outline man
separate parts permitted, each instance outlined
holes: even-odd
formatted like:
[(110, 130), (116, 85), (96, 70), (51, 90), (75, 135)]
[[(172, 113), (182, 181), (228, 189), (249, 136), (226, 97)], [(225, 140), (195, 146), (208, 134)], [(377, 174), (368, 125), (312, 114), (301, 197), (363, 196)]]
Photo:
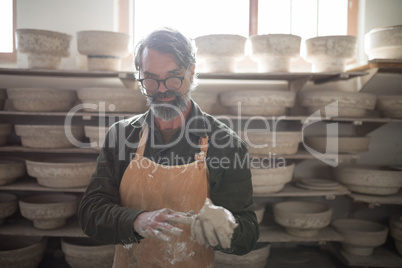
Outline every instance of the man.
[(104, 242), (117, 244), (113, 267), (214, 267), (214, 250), (240, 255), (248, 253), (254, 247), (259, 235), (258, 223), (253, 208), (251, 175), (247, 162), (247, 148), (235, 133), (211, 116), (202, 112), (196, 103), (191, 100), (190, 93), (195, 84), (195, 53), (191, 41), (175, 30), (163, 29), (153, 32), (138, 44), (135, 62), (143, 92), (151, 109), (145, 113), (126, 120), (119, 121), (110, 128), (99, 156), (97, 167), (79, 206), (79, 218), (81, 227), (88, 236)]

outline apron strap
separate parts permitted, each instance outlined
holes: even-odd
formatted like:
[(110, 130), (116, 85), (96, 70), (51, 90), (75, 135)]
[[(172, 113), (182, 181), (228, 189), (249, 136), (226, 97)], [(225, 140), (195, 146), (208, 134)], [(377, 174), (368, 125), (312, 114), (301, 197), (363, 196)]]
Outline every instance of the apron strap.
[(148, 138), (149, 126), (146, 124), (145, 124), (139, 134), (140, 139), (139, 142), (138, 147), (136, 153), (137, 154), (141, 156), (143, 156), (146, 144)]
[(208, 142), (209, 138), (207, 134), (205, 137), (200, 137), (198, 144), (201, 152), (203, 152), (205, 156), (205, 158), (207, 153), (208, 147)]

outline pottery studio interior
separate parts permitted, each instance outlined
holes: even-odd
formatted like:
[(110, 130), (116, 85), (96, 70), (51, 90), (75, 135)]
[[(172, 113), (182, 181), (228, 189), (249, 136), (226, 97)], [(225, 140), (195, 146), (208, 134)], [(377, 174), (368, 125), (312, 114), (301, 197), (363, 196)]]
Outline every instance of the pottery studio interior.
[(318, 267), (322, 268), (353, 267), (402, 267), (402, 0), (69, 0), (0, 0), (0, 267), (253, 267)]

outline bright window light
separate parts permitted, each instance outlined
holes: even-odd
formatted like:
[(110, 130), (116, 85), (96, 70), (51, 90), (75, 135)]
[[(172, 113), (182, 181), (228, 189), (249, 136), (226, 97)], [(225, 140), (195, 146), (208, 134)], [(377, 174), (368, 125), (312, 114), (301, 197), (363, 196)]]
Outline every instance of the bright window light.
[(0, 3), (0, 37), (1, 35), (0, 42), (0, 53), (12, 53), (13, 51), (13, 0), (1, 0)]

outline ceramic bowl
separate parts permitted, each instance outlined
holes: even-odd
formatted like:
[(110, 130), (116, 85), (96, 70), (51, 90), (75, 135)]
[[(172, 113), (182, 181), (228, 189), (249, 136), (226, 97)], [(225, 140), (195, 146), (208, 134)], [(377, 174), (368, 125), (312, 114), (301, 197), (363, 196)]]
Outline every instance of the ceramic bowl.
[(76, 92), (72, 90), (64, 90), (48, 88), (8, 88), (7, 93), (9, 98), (12, 102), (13, 108), (18, 111), (36, 111), (40, 112), (59, 111), (69, 111), (74, 105), (77, 99)]
[(14, 127), (10, 124), (0, 124), (0, 146), (6, 145), (7, 143), (8, 136), (12, 133), (12, 128)]
[(4, 157), (0, 157), (0, 185), (4, 185), (12, 183), (22, 176), (26, 173), (26, 169), (24, 161), (21, 159)]
[(264, 195), (281, 191), (284, 187), (286, 183), (290, 182), (292, 179), (295, 166), (294, 164), (291, 164), (283, 167), (265, 168), (251, 168), (253, 191), (254, 195)]
[(332, 209), (325, 205), (316, 203), (297, 201), (288, 201), (275, 204), (273, 207), (273, 213), (275, 221), (282, 226), (286, 228), (287, 233), (294, 236), (301, 237), (313, 237), (318, 234), (319, 230), (329, 225), (331, 221), (332, 213)]
[(306, 49), (306, 60), (312, 63), (312, 72), (344, 72), (346, 68), (346, 61), (352, 59), (356, 57), (357, 49), (357, 38), (354, 36), (344, 36), (341, 35), (337, 36), (323, 36), (311, 38), (305, 41)]
[(88, 70), (92, 70), (119, 71), (121, 67), (121, 58), (128, 56), (130, 51), (130, 36), (124, 33), (107, 31), (81, 31), (77, 33), (77, 46), (79, 54), (87, 55)]
[(70, 54), (70, 44), (72, 36), (67, 34), (53, 31), (34, 29), (16, 29), (16, 47), (19, 52), (27, 54), (28, 64), (28, 68), (53, 69), (58, 69), (61, 62), (61, 57), (68, 57)]
[(389, 220), (390, 234), (393, 239), (397, 250), (400, 255), (402, 255), (402, 215), (400, 214), (394, 214), (396, 215), (392, 215)]
[(309, 137), (304, 137), (304, 146), (308, 146), (313, 149), (321, 153), (352, 153), (350, 154), (365, 152), (369, 150), (369, 146), (371, 138), (369, 136), (365, 137), (337, 137), (315, 136)]
[(91, 147), (92, 148), (98, 151), (100, 151), (103, 145), (107, 132), (109, 129), (108, 127), (96, 126), (84, 126), (84, 128), (85, 136), (89, 138)]
[(259, 35), (251, 36), (250, 38), (252, 49), (251, 58), (258, 63), (258, 72), (290, 72), (290, 60), (300, 55), (300, 51), (301, 37), (299, 36), (288, 34), (269, 34), (267, 35)]
[(67, 126), (59, 125), (15, 125), (15, 130), (17, 135), (21, 137), (21, 141), (23, 146), (33, 148), (65, 148), (72, 147), (74, 146), (73, 142), (81, 141), (84, 136), (83, 126), (75, 125), (77, 126)]
[(378, 58), (379, 59), (402, 59), (402, 25), (394, 25), (396, 26), (382, 27), (375, 28), (365, 34), (364, 45), (364, 49), (370, 60)]
[(146, 99), (139, 90), (133, 90), (122, 88), (82, 88), (77, 91), (79, 100), (84, 104), (83, 111), (88, 112), (123, 112), (142, 113), (146, 111), (147, 109)]
[(19, 205), (20, 211), (22, 216), (30, 220), (32, 220), (35, 228), (47, 230), (60, 228), (66, 224), (66, 219), (72, 216), (77, 212), (78, 206), (78, 199), (76, 195), (58, 193), (60, 194), (43, 194), (30, 196), (23, 198), (19, 200)]
[(197, 49), (197, 57), (203, 64), (204, 68), (204, 72), (228, 73), (235, 72), (235, 65), (237, 61), (239, 61), (245, 57), (245, 50), (246, 38), (242, 36), (237, 35), (225, 34), (214, 34), (210, 35), (200, 36), (195, 38), (195, 42)]
[(0, 266), (6, 268), (36, 268), (42, 260), (46, 249), (47, 243), (47, 238), (28, 236), (21, 236), (5, 235), (0, 237)]
[(348, 189), (354, 192), (365, 194), (380, 195), (390, 195), (398, 193), (400, 188), (402, 185), (402, 171), (394, 170), (387, 167), (371, 165), (363, 165), (341, 164), (333, 170), (333, 174), (336, 180), (348, 187)]
[(0, 110), (3, 110), (4, 109), (7, 97), (7, 90), (5, 89), (0, 88)]
[(227, 254), (219, 251), (215, 251), (215, 268), (240, 268), (245, 267), (262, 268), (266, 267), (267, 260), (270, 254), (270, 250), (271, 244), (262, 243), (261, 244), (257, 244), (256, 248), (250, 252), (244, 255), (239, 256), (231, 254)]
[(27, 173), (32, 177), (37, 178), (38, 184), (46, 187), (57, 188), (83, 187), (88, 185), (92, 174), (95, 170), (96, 166), (96, 159), (82, 156), (83, 157), (61, 157), (30, 160), (26, 160)]
[(356, 219), (337, 219), (332, 222), (332, 226), (337, 232), (343, 236), (344, 240), (341, 242), (343, 250), (353, 255), (362, 256), (369, 256), (373, 254), (374, 248), (383, 245), (386, 241), (388, 233), (388, 228), (385, 226), (371, 221)]
[(243, 91), (228, 91), (220, 94), (220, 102), (229, 109), (231, 114), (254, 115), (276, 116), (288, 114), (286, 109), (294, 106), (296, 95), (294, 92), (282, 91), (254, 90), (245, 90)]
[(61, 245), (66, 261), (72, 268), (91, 267), (109, 268), (113, 266), (114, 255), (115, 251), (115, 246), (111, 244), (104, 244), (89, 238), (74, 238), (63, 238), (61, 241)]
[(5, 218), (6, 218), (14, 214), (18, 209), (18, 198), (16, 195), (8, 193), (0, 193), (0, 225), (4, 224)]

